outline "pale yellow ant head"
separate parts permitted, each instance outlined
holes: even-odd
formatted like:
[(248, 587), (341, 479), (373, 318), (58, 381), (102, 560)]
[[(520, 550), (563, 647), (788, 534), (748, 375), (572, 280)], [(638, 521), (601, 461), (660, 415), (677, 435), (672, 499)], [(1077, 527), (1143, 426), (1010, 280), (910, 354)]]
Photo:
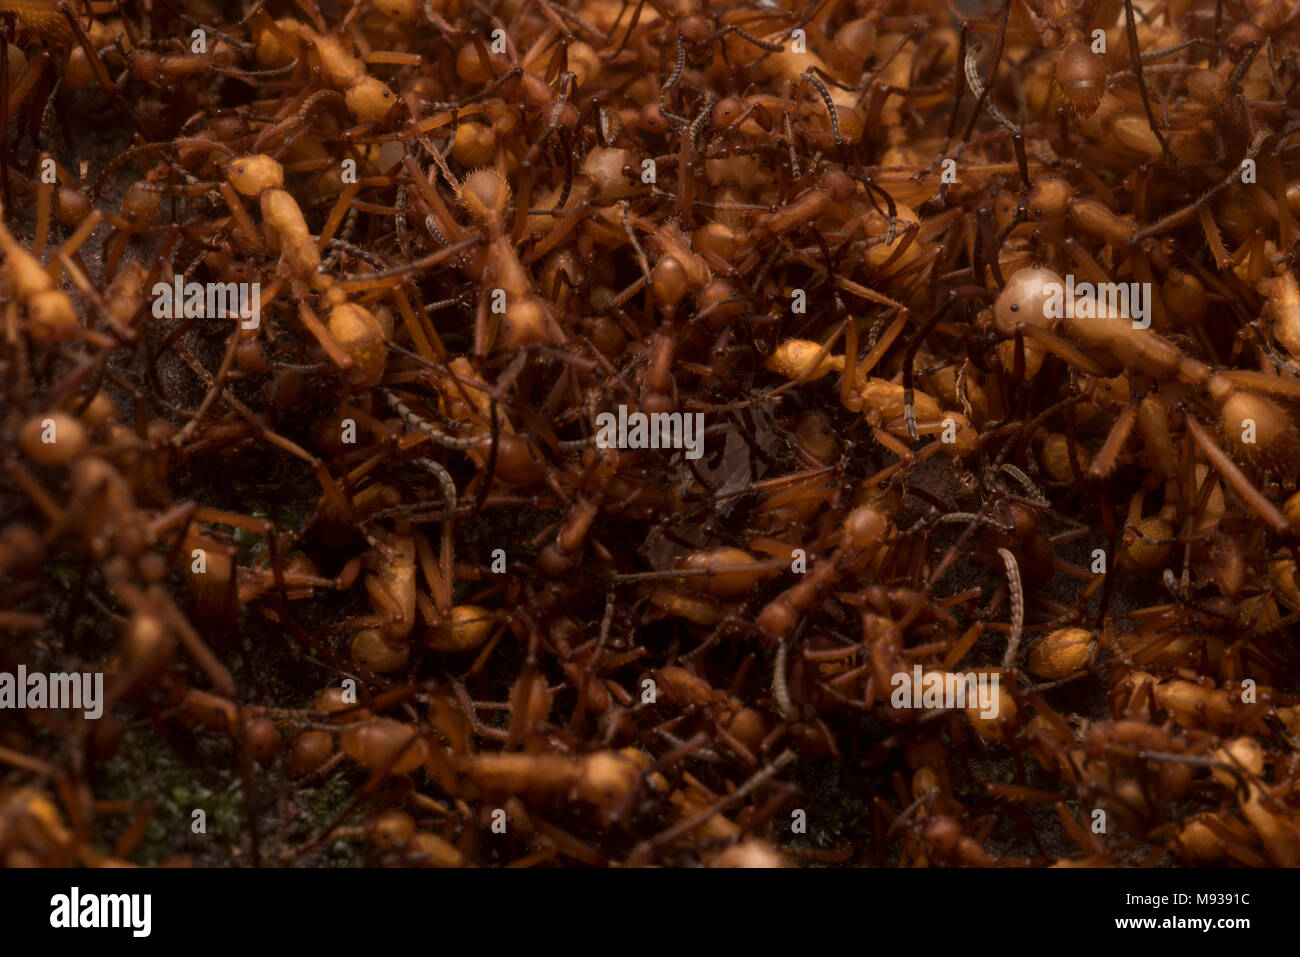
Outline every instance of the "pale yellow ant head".
[(229, 162), (227, 169), (227, 176), (230, 183), (239, 193), (249, 196), (255, 196), (269, 188), (282, 188), (284, 180), (283, 168), (277, 161), (264, 154), (254, 154), (248, 156), (236, 157)]
[(359, 121), (379, 123), (383, 121), (399, 100), (385, 83), (373, 77), (365, 76), (349, 89), (344, 97), (348, 108)]

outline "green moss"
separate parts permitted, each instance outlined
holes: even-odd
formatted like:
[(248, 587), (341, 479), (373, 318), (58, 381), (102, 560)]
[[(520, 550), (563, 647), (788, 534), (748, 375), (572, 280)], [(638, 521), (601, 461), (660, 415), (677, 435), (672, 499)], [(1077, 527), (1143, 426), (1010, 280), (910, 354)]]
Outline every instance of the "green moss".
[[(153, 813), (145, 833), (130, 859), (138, 864), (155, 865), (182, 856), (201, 866), (229, 866), (252, 861), (246, 804), (241, 777), (233, 769), (233, 750), (229, 742), (215, 735), (201, 735), (195, 739), (194, 766), (179, 757), (169, 742), (151, 730), (139, 729), (124, 733), (117, 754), (101, 765), (96, 795), (101, 799), (152, 805)], [(334, 821), (354, 797), (357, 783), (346, 774), (336, 774), (318, 787), (296, 788), (277, 771), (259, 766), (256, 770), (259, 797), (258, 826), (264, 860), (269, 863), (283, 850), (273, 843), (281, 824), (277, 816), (275, 795), (283, 790), (290, 796), (284, 837), (289, 848), (306, 842)], [(354, 839), (327, 840), (295, 863), (317, 866), (359, 866), (365, 845)], [(132, 813), (98, 815), (91, 839), (97, 850), (108, 855), (132, 821)], [(204, 811), (204, 833), (195, 833), (194, 811)]]

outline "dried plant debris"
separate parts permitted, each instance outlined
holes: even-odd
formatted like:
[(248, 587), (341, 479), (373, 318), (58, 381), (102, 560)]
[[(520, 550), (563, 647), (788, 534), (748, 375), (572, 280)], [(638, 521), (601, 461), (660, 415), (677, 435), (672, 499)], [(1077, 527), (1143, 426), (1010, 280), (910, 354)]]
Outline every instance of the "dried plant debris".
[(1300, 15), (1282, 0), (947, 4), (939, 1), (425, 0), (0, 3), (6, 138), (0, 168), (0, 391), (0, 856), (6, 865), (789, 866), (1295, 865), (1300, 862), (1300, 492), (1300, 291), (1295, 269), (1300, 211)]

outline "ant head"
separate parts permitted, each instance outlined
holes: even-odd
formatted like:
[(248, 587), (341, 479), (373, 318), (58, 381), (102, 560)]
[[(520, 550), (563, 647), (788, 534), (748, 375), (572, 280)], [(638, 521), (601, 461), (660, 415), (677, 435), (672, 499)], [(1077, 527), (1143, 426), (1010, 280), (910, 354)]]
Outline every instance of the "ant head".
[(462, 183), (461, 200), (464, 206), (477, 221), (484, 222), (491, 218), (502, 216), (510, 202), (511, 194), (509, 186), (504, 178), (492, 168), (483, 168), (470, 173)]
[(1264, 396), (1237, 390), (1224, 403), (1220, 412), (1220, 423), (1225, 443), (1240, 458), (1264, 469), (1290, 474), (1300, 467), (1300, 436), (1290, 416), (1279, 404)]
[(1223, 75), (1215, 70), (1206, 68), (1196, 70), (1188, 76), (1187, 83), (1188, 93), (1195, 102), (1207, 107), (1216, 107), (1223, 104), (1227, 95), (1227, 82)]
[(1231, 52), (1231, 57), (1234, 63), (1239, 62), (1254, 50), (1261, 48), (1268, 38), (1266, 31), (1258, 24), (1251, 20), (1244, 20), (1233, 29), (1226, 40)]
[(1010, 277), (994, 305), (993, 316), (994, 328), (1004, 337), (1012, 336), (1020, 322), (1026, 322), (1046, 328), (1052, 324), (1052, 320), (1046, 315), (1046, 306), (1053, 295), (1063, 295), (1064, 281), (1060, 275), (1050, 269), (1030, 267), (1017, 272)]
[(264, 153), (232, 158), (227, 164), (227, 176), (232, 186), (243, 195), (254, 196), (269, 188), (278, 188), (283, 186), (283, 167), (275, 160)]
[(208, 126), (217, 136), (222, 141), (229, 141), (238, 139), (248, 134), (250, 129), (244, 117), (233, 111), (221, 111), (209, 119)]
[(360, 122), (383, 122), (399, 100), (383, 82), (373, 77), (365, 76), (344, 95), (348, 107)]
[(1093, 52), (1090, 46), (1081, 39), (1067, 45), (1061, 52), (1056, 65), (1056, 79), (1071, 107), (1078, 116), (1087, 117), (1096, 112), (1106, 87), (1107, 64), (1104, 57)]
[(708, 22), (703, 16), (687, 16), (678, 21), (678, 31), (686, 41), (696, 48), (708, 43), (712, 32)]
[(852, 197), (856, 192), (856, 185), (851, 177), (841, 169), (832, 169), (823, 175), (823, 184), (831, 193), (833, 198), (838, 202), (842, 202)]
[(715, 127), (725, 129), (733, 125), (739, 118), (743, 111), (743, 106), (739, 98), (732, 96), (728, 96), (719, 101), (715, 106), (712, 115), (712, 121)]
[(647, 103), (640, 110), (637, 117), (637, 127), (643, 132), (658, 135), (666, 134), (671, 128), (669, 121), (663, 115), (657, 103)]
[(1036, 219), (1058, 222), (1063, 221), (1073, 197), (1073, 187), (1064, 177), (1052, 173), (1036, 178), (1029, 200), (1029, 209), (1032, 216)]

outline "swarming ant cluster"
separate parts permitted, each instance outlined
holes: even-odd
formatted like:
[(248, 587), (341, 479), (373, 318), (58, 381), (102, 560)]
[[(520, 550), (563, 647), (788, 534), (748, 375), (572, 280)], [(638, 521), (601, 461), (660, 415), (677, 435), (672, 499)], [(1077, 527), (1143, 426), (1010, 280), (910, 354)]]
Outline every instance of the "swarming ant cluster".
[(94, 700), (0, 709), (0, 858), (8, 865), (140, 864), (670, 866), (1300, 865), (1300, 495), (1300, 293), (1294, 265), (1300, 213), (1300, 14), (1285, 2), (906, 0), (428, 0), (100, 3), (0, 3), (4, 121), (0, 241), (0, 673), (102, 679)]

